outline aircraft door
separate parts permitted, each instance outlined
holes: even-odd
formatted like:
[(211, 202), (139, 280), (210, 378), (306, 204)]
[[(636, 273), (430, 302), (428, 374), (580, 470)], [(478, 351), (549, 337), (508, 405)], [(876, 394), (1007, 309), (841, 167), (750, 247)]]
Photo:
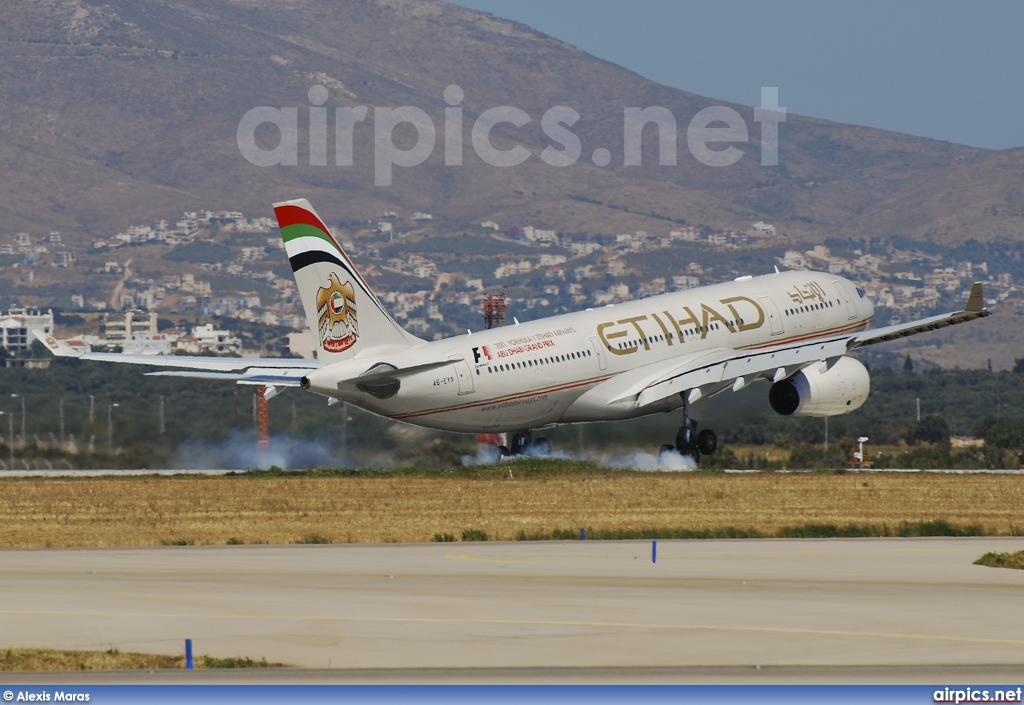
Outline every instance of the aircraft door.
[(783, 328), (782, 321), (777, 308), (771, 298), (767, 296), (759, 296), (758, 299), (765, 314), (769, 320), (771, 329), (771, 335), (775, 336), (783, 333)]
[(607, 367), (607, 361), (604, 348), (600, 343), (596, 336), (590, 336), (590, 341), (598, 360), (600, 370), (605, 370)]
[(472, 372), (468, 363), (462, 355), (453, 355), (448, 357), (452, 362), (453, 367), (457, 378), (459, 394), (462, 395), (469, 394), (474, 392), (474, 382)]
[(845, 303), (849, 319), (854, 319), (857, 315), (856, 305), (850, 296), (847, 287), (842, 286), (839, 281), (832, 281), (833, 285), (838, 292), (840, 297)]

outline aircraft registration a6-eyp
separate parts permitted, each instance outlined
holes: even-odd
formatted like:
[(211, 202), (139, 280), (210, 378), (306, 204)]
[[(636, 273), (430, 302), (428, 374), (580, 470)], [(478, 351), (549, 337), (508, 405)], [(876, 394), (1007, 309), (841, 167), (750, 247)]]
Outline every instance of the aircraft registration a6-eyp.
[(682, 422), (674, 443), (661, 447), (693, 457), (714, 452), (718, 440), (712, 428), (697, 429), (697, 421), (718, 395), (734, 393), (755, 382), (770, 383), (769, 402), (779, 415), (830, 416), (851, 412), (865, 403), (870, 386), (867, 368), (848, 354), (854, 349), (988, 316), (980, 283), (974, 283), (963, 310), (872, 330), (873, 306), (859, 287), (842, 277), (805, 270), (772, 273), (428, 342), (409, 334), (391, 317), (308, 202), (301, 198), (274, 206), (309, 325), (318, 344), (317, 359), (183, 357), (82, 352), (48, 336), (38, 336), (56, 355), (174, 368), (149, 374), (232, 380), (239, 384), (265, 385), (268, 399), (291, 385), (391, 418), (431, 428), (470, 433), (513, 433), (505, 454), (550, 453), (548, 439), (532, 437), (532, 431), (558, 424), (621, 420), (680, 409)]

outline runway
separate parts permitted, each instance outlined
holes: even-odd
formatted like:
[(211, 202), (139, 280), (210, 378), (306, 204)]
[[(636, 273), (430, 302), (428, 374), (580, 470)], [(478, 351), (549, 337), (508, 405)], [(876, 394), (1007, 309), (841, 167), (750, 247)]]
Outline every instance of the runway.
[[(68, 478), (101, 477), (111, 478), (122, 477), (194, 475), (210, 476), (231, 475), (243, 475), (251, 471), (246, 469), (196, 469), (178, 468), (176, 469), (54, 469), (4, 470), (0, 471), (0, 477), (9, 478)], [(884, 474), (888, 473), (911, 474), (1006, 475), (1024, 474), (1024, 468), (992, 469), (929, 469), (907, 468), (852, 468), (845, 471), (851, 473)], [(759, 474), (765, 471), (757, 469), (727, 469), (722, 470), (727, 474)], [(816, 472), (812, 469), (791, 469), (772, 471), (781, 474), (806, 474)], [(691, 468), (675, 470), (660, 469), (659, 472), (692, 472)]]
[(971, 565), (984, 552), (1024, 549), (1024, 538), (974, 538), (703, 541), (659, 541), (654, 564), (651, 542), (584, 542), (192, 547), (0, 551), (0, 646), (182, 653), (185, 638), (193, 639), (196, 655), (265, 657), (310, 671), (101, 674), (32, 674), (18, 682), (569, 682), (573, 683), (816, 682), (1019, 682), (1024, 653), (1024, 572)]

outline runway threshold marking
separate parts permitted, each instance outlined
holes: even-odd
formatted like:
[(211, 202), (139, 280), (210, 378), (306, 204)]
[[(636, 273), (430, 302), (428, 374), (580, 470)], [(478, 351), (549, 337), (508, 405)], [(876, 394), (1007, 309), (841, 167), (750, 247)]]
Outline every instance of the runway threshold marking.
[(89, 617), (126, 618), (197, 619), (287, 621), (322, 621), (333, 622), (449, 624), (460, 624), (514, 626), (554, 626), (580, 628), (634, 629), (782, 634), (937, 641), (1024, 646), (1024, 640), (1001, 638), (935, 634), (912, 634), (839, 630), (794, 629), (789, 628), (640, 623), (619, 622), (554, 620), (521, 620), (466, 618), (400, 617), (369, 617), (301, 615), (238, 614), (234, 615), (191, 613), (163, 613), (129, 612), (121, 613), (78, 611), (0, 610), (0, 615), (19, 616)]

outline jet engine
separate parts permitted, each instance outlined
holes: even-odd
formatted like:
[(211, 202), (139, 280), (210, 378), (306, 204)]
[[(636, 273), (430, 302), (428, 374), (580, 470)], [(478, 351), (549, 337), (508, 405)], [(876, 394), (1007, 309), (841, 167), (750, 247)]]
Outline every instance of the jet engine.
[(821, 372), (818, 366), (810, 366), (785, 379), (773, 384), (769, 392), (769, 400), (772, 407), (778, 414), (783, 415), (824, 417), (849, 413), (861, 407), (868, 397), (870, 389), (870, 380), (868, 371), (862, 363), (853, 358), (844, 356), (825, 372)]

